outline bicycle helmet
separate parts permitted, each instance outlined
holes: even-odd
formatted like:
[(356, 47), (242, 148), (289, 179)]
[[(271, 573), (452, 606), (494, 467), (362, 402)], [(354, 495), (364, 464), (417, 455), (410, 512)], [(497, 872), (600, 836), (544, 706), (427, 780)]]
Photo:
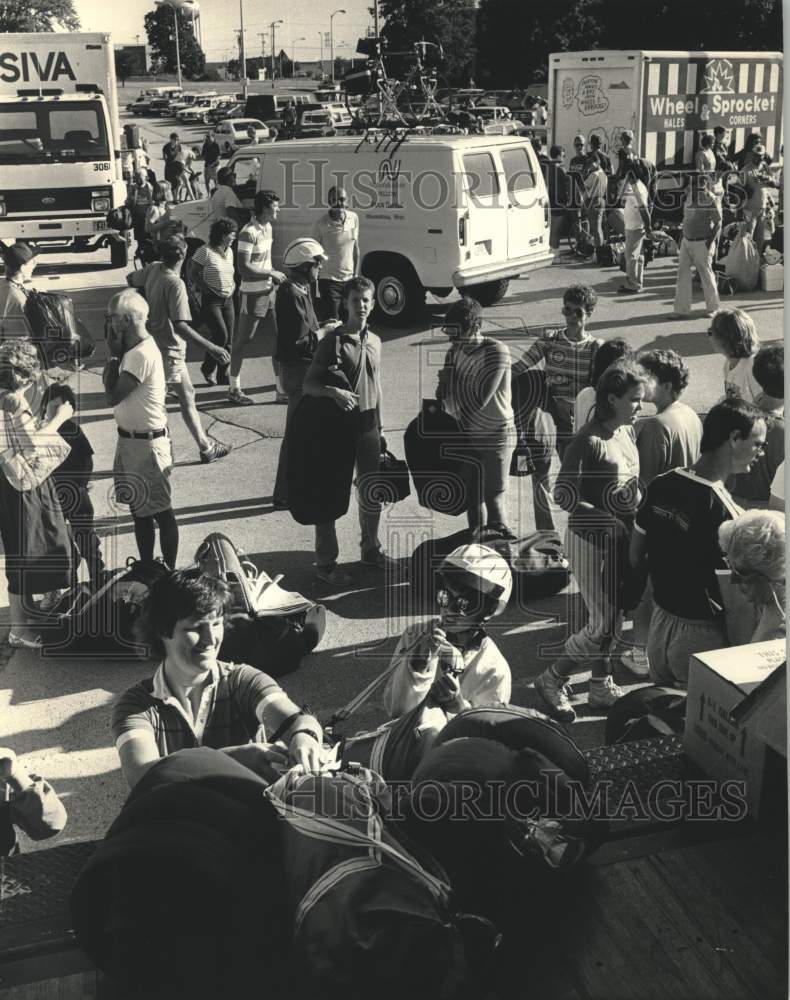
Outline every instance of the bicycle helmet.
[(505, 559), (492, 548), (479, 544), (466, 544), (454, 549), (444, 560), (439, 571), (442, 581), (453, 588), (475, 595), (481, 600), (485, 618), (497, 616), (505, 610), (511, 595), (513, 582), (511, 571)]
[(286, 266), (297, 267), (303, 264), (311, 264), (317, 261), (324, 261), (328, 259), (321, 244), (312, 238), (302, 237), (291, 242), (285, 250), (283, 262)]

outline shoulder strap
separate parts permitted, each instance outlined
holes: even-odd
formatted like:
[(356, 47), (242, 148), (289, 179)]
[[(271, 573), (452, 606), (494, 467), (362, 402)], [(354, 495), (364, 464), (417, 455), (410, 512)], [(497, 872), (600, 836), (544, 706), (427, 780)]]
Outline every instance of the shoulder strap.
[[(357, 394), (361, 378), (365, 352), (364, 345), (360, 344), (360, 357), (352, 378), (349, 379), (353, 392)], [(335, 352), (337, 365), (342, 371), (342, 358), (340, 353), (341, 339), (341, 334), (335, 334)]]

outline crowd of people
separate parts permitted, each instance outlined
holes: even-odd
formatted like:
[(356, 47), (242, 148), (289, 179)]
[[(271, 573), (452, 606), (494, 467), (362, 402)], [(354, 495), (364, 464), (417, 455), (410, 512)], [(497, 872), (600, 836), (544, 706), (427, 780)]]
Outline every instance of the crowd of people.
[[(503, 342), (484, 334), (481, 304), (465, 296), (448, 308), (442, 328), (449, 345), (436, 384), (436, 399), (458, 424), (470, 470), (465, 481), (469, 540), (443, 560), (435, 597), (438, 617), (407, 629), (397, 645), (383, 704), (394, 719), (427, 698), (447, 719), (465, 709), (510, 701), (511, 668), (487, 631), (487, 622), (505, 611), (513, 586), (512, 570), (502, 556), (478, 540), (483, 529), (516, 543), (519, 536), (508, 523), (511, 460), (525, 429), (551, 424), (549, 446), (531, 463), (536, 527), (553, 532), (557, 506), (568, 516), (564, 547), (585, 608), (587, 622), (568, 636), (561, 656), (533, 679), (545, 712), (566, 724), (575, 720), (571, 676), (590, 671), (588, 705), (607, 712), (624, 693), (612, 679), (615, 659), (638, 679), (684, 688), (690, 655), (702, 650), (784, 635), (783, 346), (762, 346), (750, 313), (709, 300), (711, 349), (723, 356), (721, 398), (702, 419), (681, 398), (689, 383), (689, 367), (673, 349), (637, 352), (622, 338), (603, 340), (586, 330), (598, 300), (593, 288), (576, 283), (562, 294), (561, 325), (541, 333), (518, 359)], [(288, 509), (288, 429), (304, 395), (329, 400), (341, 413), (355, 412), (354, 463), (358, 484), (377, 471), (383, 451), (382, 343), (369, 326), (375, 286), (359, 273), (359, 221), (339, 186), (327, 191), (327, 209), (311, 232), (289, 243), (279, 271), (270, 257), (280, 198), (269, 189), (257, 192), (250, 220), (233, 190), (233, 173), (203, 151), (213, 219), (207, 243), (191, 254), (184, 238), (169, 229), (168, 190), (139, 171), (129, 194), (140, 239), (156, 239), (158, 259), (128, 273), (128, 287), (109, 298), (104, 319), (109, 355), (103, 374), (104, 397), (118, 430), (113, 470), (116, 500), (130, 509), (140, 560), (152, 562), (158, 549), (169, 572), (152, 589), (142, 627), (158, 666), (152, 677), (126, 692), (114, 706), (112, 728), (124, 775), (132, 788), (154, 761), (183, 747), (204, 745), (220, 749), (269, 779), (290, 765), (315, 773), (327, 758), (320, 724), (264, 673), (218, 660), (230, 592), (225, 584), (196, 569), (178, 570), (179, 534), (171, 487), (172, 454), (166, 399), (171, 391), (204, 464), (224, 458), (230, 449), (204, 431), (186, 361), (190, 341), (205, 353), (200, 369), (206, 385), (228, 385), (227, 403), (244, 406), (255, 402), (242, 388), (242, 363), (257, 332), (271, 338), (277, 401), (288, 406), (273, 496), (275, 509)], [(93, 451), (76, 418), (77, 400), (57, 372), (44, 372), (25, 315), (25, 289), (35, 266), (35, 250), (22, 242), (5, 249), (6, 276), (0, 287), (3, 445), (0, 467), (0, 523), (12, 621), (9, 644), (38, 650), (45, 643), (35, 624), (75, 584), (82, 560), (95, 589), (107, 578), (89, 495)], [(591, 233), (600, 249), (610, 178), (623, 174), (627, 269), (623, 293), (641, 289), (640, 243), (650, 231), (649, 194), (653, 175), (623, 132), (617, 173), (596, 140), (580, 141), (570, 170), (583, 178)], [(716, 178), (722, 148), (712, 141), (701, 150), (703, 172), (692, 184), (680, 265), (704, 271), (704, 258), (718, 235)], [(47, 783), (25, 773), (10, 750), (0, 750), (0, 775), (16, 808), (5, 819), (44, 835), (65, 822)], [(329, 518), (315, 526), (316, 583), (337, 588), (354, 582), (340, 567), (336, 521)], [(379, 540), (380, 507), (358, 492), (361, 563), (383, 572), (392, 563)], [(544, 391), (526, 414), (514, 408), (515, 386), (541, 371)], [(194, 170), (175, 151), (165, 167), (169, 185), (195, 184)], [(553, 202), (562, 197), (562, 150), (554, 150), (548, 184)], [(25, 489), (8, 459), (25, 453)], [(24, 802), (39, 800), (39, 826), (25, 818)], [(66, 443), (59, 461), (47, 443), (55, 438)], [(689, 299), (686, 279), (677, 286), (682, 305)], [(561, 466), (551, 483), (551, 449)], [(631, 640), (624, 637), (624, 619), (634, 622)], [(767, 222), (755, 207), (754, 226)], [(745, 157), (761, 157), (759, 142)], [(656, 413), (640, 417), (647, 402)]]

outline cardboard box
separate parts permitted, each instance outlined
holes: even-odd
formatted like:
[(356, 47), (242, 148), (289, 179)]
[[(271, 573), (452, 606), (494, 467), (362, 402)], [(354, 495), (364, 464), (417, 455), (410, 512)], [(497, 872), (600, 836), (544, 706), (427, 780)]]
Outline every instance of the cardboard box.
[[(749, 694), (763, 684), (786, 659), (786, 644), (783, 639), (700, 653), (691, 657), (690, 662), (684, 748), (686, 755), (707, 777), (720, 781), (732, 779), (744, 781), (749, 813), (757, 817), (760, 811), (766, 762), (766, 743), (758, 731), (754, 716), (748, 716), (740, 723), (733, 721), (731, 714)], [(782, 684), (775, 694), (786, 701), (786, 692)]]
[(783, 291), (784, 277), (784, 266), (782, 262), (775, 264), (763, 264), (760, 266), (759, 279), (759, 289), (771, 292), (779, 291)]

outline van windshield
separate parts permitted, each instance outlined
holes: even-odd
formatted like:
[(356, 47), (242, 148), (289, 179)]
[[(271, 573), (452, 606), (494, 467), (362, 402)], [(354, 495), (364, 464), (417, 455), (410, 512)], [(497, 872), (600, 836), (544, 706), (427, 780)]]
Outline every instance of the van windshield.
[(58, 101), (32, 104), (4, 105), (0, 110), (0, 164), (15, 164), (51, 162), (81, 162), (111, 159), (104, 112), (100, 103)]

